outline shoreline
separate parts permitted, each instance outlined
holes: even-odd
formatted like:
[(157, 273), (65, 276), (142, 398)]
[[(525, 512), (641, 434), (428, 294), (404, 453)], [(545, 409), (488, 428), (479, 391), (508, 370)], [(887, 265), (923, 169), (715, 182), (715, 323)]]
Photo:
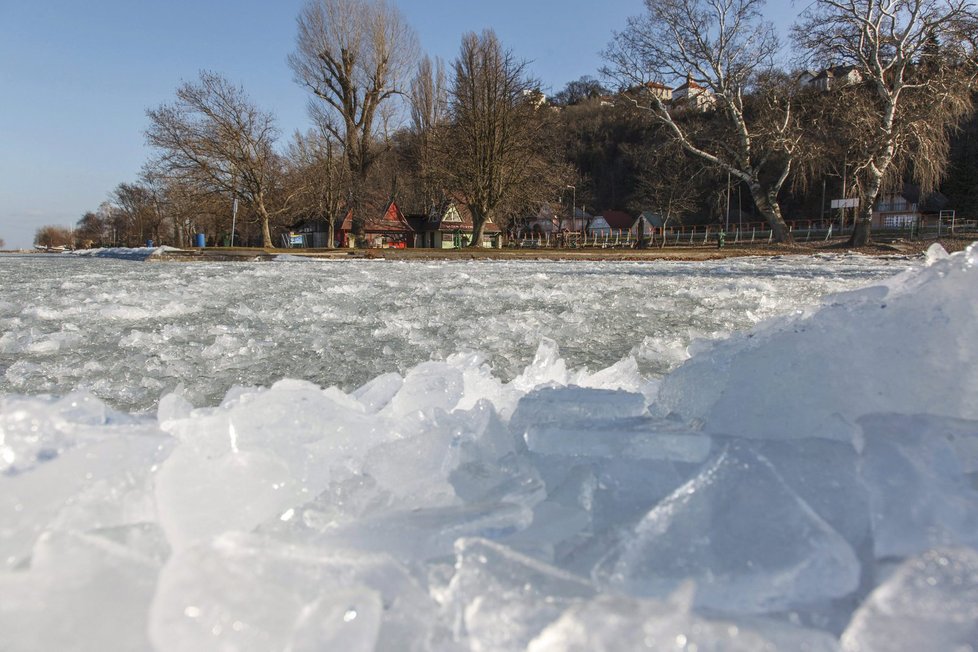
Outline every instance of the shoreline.
[(880, 242), (859, 248), (846, 247), (844, 242), (797, 243), (789, 245), (732, 245), (719, 249), (714, 246), (688, 246), (641, 249), (425, 249), (295, 249), (225, 248), (187, 249), (166, 252), (152, 259), (161, 262), (190, 262), (229, 261), (257, 262), (283, 256), (329, 260), (381, 260), (404, 261), (461, 260), (525, 260), (601, 262), (648, 262), (655, 261), (700, 262), (732, 258), (794, 256), (807, 256), (823, 254), (851, 254), (871, 256), (922, 256), (933, 243), (938, 242), (950, 253), (964, 249), (975, 240), (972, 236), (937, 240)]
[[(751, 245), (732, 245), (719, 249), (715, 246), (676, 246), (664, 248), (632, 249), (512, 249), (296, 249), (228, 247), (168, 249), (145, 259), (150, 262), (265, 262), (285, 256), (323, 260), (382, 260), (405, 261), (464, 260), (491, 260), (611, 262), (650, 262), (654, 261), (701, 262), (733, 258), (756, 257), (803, 256), (826, 254), (911, 257), (923, 255), (932, 244), (940, 243), (949, 254), (965, 249), (975, 241), (975, 235), (920, 241), (899, 240), (875, 242), (866, 247), (850, 248), (842, 241), (796, 243), (788, 245), (765, 244)], [(59, 255), (64, 252), (18, 251), (3, 251), (0, 255)]]

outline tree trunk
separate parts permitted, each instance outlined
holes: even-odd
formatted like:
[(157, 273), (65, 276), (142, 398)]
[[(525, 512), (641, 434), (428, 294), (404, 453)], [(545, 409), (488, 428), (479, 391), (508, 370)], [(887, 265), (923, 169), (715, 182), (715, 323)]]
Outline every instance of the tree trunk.
[(476, 206), (469, 206), (473, 219), (473, 228), (472, 239), (468, 246), (471, 247), (481, 247), (486, 222), (487, 222), (488, 211)]
[(327, 240), (326, 245), (328, 249), (334, 249), (336, 245), (335, 244), (335, 217), (336, 216), (332, 215), (326, 219), (327, 227)]
[(793, 238), (788, 227), (784, 221), (777, 201), (769, 196), (767, 192), (757, 183), (749, 184), (752, 197), (757, 207), (773, 231), (773, 240), (779, 243), (789, 244), (793, 243)]
[(263, 247), (268, 248), (272, 248), (273, 246), (269, 225), (270, 221), (269, 215), (264, 205), (263, 198), (260, 196), (256, 198), (256, 206), (261, 222), (263, 243)]
[(871, 240), (871, 232), (873, 211), (882, 183), (881, 176), (873, 175), (868, 182), (865, 193), (860, 195), (860, 203), (855, 220), (853, 232), (847, 244), (852, 247), (860, 247), (868, 245)]
[(871, 237), (871, 216), (868, 220), (860, 214), (854, 224), (853, 232), (847, 244), (852, 247), (861, 247), (869, 244)]

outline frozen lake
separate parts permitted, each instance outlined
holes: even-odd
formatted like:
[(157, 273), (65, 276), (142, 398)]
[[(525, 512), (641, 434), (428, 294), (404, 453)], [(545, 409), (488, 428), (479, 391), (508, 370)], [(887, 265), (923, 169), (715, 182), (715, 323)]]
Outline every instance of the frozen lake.
[(850, 256), (731, 260), (707, 263), (391, 262), (283, 262), (255, 264), (170, 264), (60, 257), (0, 257), (0, 646), (6, 652), (62, 650), (441, 652), (669, 650), (859, 652), (977, 649), (978, 632), (978, 248), (950, 256), (933, 248), (925, 261)]
[(696, 338), (719, 338), (765, 319), (809, 307), (825, 294), (850, 289), (906, 268), (907, 261), (851, 257), (823, 258), (741, 259), (710, 263), (649, 263), (455, 262), (407, 263), (359, 261), (256, 264), (149, 264), (68, 256), (0, 257), (0, 393), (63, 394), (82, 387), (124, 411), (152, 409), (163, 394), (183, 384), (185, 394), (196, 406), (217, 404), (233, 384), (267, 386), (283, 377), (296, 378), (348, 391), (387, 371), (403, 373), (419, 363), (466, 351), (482, 352), (497, 378), (510, 381), (530, 363), (543, 337), (555, 341), (570, 368), (603, 369), (632, 354), (644, 375), (657, 378), (686, 359), (686, 347)]

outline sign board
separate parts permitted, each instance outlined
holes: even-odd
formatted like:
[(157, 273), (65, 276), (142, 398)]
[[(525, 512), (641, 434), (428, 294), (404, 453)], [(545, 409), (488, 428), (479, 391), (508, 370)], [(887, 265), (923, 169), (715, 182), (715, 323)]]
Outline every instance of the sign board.
[(847, 199), (837, 199), (831, 201), (831, 209), (844, 208), (854, 208), (858, 207), (859, 203), (859, 198), (851, 198)]
[(291, 233), (289, 235), (289, 243), (290, 247), (304, 247), (304, 235)]

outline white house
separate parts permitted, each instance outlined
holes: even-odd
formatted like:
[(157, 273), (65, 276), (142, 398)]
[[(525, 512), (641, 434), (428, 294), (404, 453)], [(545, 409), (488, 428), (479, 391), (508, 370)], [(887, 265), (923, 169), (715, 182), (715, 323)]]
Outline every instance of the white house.
[(672, 105), (677, 108), (686, 108), (702, 112), (712, 110), (716, 105), (716, 98), (710, 90), (701, 86), (693, 80), (691, 76), (687, 75), (686, 82), (674, 90), (672, 94)]

